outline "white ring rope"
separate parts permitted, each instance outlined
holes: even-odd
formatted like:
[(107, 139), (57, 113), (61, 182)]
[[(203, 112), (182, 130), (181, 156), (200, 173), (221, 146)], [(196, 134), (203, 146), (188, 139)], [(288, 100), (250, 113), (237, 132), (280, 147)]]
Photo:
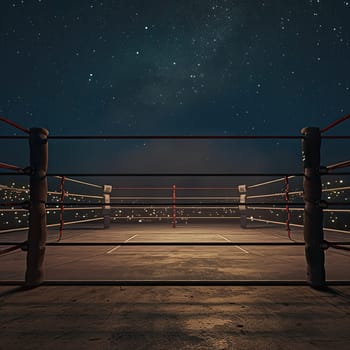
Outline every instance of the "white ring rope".
[[(267, 194), (261, 195), (247, 196), (247, 199), (268, 198), (268, 197), (281, 196), (285, 196), (285, 193), (283, 192), (279, 193)], [(322, 192), (342, 191), (350, 189), (350, 186), (347, 186), (343, 187), (338, 187), (332, 188), (322, 189)], [(296, 191), (292, 192), (288, 192), (289, 195), (302, 195), (303, 193), (303, 191)]]
[[(281, 178), (280, 178), (273, 180), (265, 182), (247, 186), (248, 190), (250, 188), (255, 188), (266, 185), (278, 182), (285, 181), (285, 177)], [(288, 176), (288, 179), (292, 179), (296, 177), (297, 176)]]
[(26, 209), (21, 208), (17, 209), (13, 208), (6, 208), (4, 209), (0, 209), (0, 212), (21, 212), (25, 211), (28, 212), (28, 210)]
[[(100, 218), (86, 219), (77, 221), (65, 222), (64, 223), (65, 227), (67, 225), (77, 224), (80, 223), (91, 222), (95, 221), (104, 220), (104, 217), (98, 217)], [(60, 223), (56, 224), (52, 224), (46, 226), (48, 227), (56, 227), (60, 226)]]
[[(147, 197), (131, 196), (133, 197), (111, 197), (111, 200), (168, 200), (172, 200), (172, 196), (164, 197), (149, 196)], [(197, 197), (193, 197), (187, 196), (185, 197), (176, 197), (176, 200), (226, 200), (237, 200), (240, 198), (238, 197), (203, 197), (205, 196)]]
[[(253, 217), (252, 220), (255, 221), (263, 222), (268, 223), (272, 223), (282, 225), (286, 225), (286, 222), (280, 222), (271, 220), (259, 219)], [(303, 225), (295, 224), (290, 223), (289, 226), (299, 227), (303, 228), (304, 227)], [(248, 221), (250, 218), (251, 217), (247, 217)]]
[[(174, 206), (171, 204), (163, 207), (155, 206), (113, 206), (110, 210), (117, 209), (150, 209), (159, 210), (172, 207)], [(177, 209), (213, 209), (224, 210), (237, 209), (238, 206), (223, 207), (211, 206), (176, 206)], [(104, 205), (100, 206), (88, 207), (65, 207), (63, 211), (86, 210), (99, 210), (103, 209)], [(19, 212), (28, 211), (28, 209), (24, 209), (22, 208), (18, 209), (14, 208), (6, 208), (4, 209), (0, 209), (0, 212)], [(62, 209), (58, 206), (53, 208), (46, 208), (46, 211), (59, 211)]]
[[(170, 205), (158, 206), (114, 206), (110, 209), (150, 209), (159, 210), (169, 208), (173, 208), (173, 204), (168, 204)], [(178, 209), (213, 209), (228, 210), (234, 208), (238, 209), (238, 205), (236, 206), (225, 207), (211, 206), (180, 206), (176, 205), (177, 210)]]
[[(258, 209), (266, 210), (275, 210), (286, 211), (286, 208), (278, 207), (253, 207), (247, 206), (247, 210), (248, 209), (260, 210)], [(345, 212), (350, 212), (350, 209), (323, 209), (324, 212), (342, 212), (347, 213)], [(297, 208), (289, 207), (288, 211), (304, 211), (304, 208)]]
[[(284, 196), (287, 194), (284, 192), (280, 192), (282, 193), (277, 193), (267, 194), (261, 195), (247, 196), (247, 200), (248, 199), (265, 198), (277, 196)], [(296, 191), (292, 192), (288, 192), (289, 195), (298, 195), (303, 194), (303, 191)]]
[[(155, 220), (160, 219), (173, 220), (173, 217), (169, 215), (170, 216), (165, 216), (161, 217), (157, 216), (152, 217), (148, 216), (133, 216), (113, 217), (114, 220), (122, 219), (133, 220), (137, 219), (140, 220), (151, 219)], [(198, 216), (177, 216), (176, 219), (238, 219), (241, 217), (235, 216), (225, 217), (209, 216), (204, 217)]]
[(322, 192), (326, 192), (337, 191), (347, 190), (350, 189), (350, 186), (348, 186), (344, 187), (332, 188), (322, 189)]
[[(262, 222), (271, 223), (282, 225), (285, 225), (285, 222), (280, 222), (269, 220), (257, 219), (253, 217), (253, 221), (258, 221)], [(336, 229), (330, 228), (326, 228), (326, 227), (322, 229), (325, 230), (335, 232), (344, 233), (349, 234), (350, 232), (350, 231)], [(290, 223), (289, 226), (293, 226), (302, 228), (304, 227), (303, 225), (293, 224)], [(249, 219), (249, 217), (246, 218)]]
[(30, 191), (30, 189), (28, 188), (21, 188), (11, 187), (4, 185), (0, 185), (0, 190), (10, 190), (16, 192), (24, 192), (29, 193)]
[[(83, 181), (78, 180), (66, 177), (65, 176), (65, 181), (68, 181), (80, 184), (86, 185), (92, 187), (103, 189), (103, 186), (95, 184), (90, 183)], [(62, 177), (60, 176), (53, 176), (58, 179), (62, 179)]]
[[(103, 209), (102, 205), (101, 207), (65, 207), (64, 210), (65, 211), (84, 210), (98, 210)], [(55, 208), (47, 208), (46, 211), (55, 211), (60, 212), (61, 210), (60, 206)]]
[[(98, 218), (88, 219), (76, 221), (66, 222), (63, 224), (68, 225), (69, 225), (81, 223), (97, 221), (102, 220), (104, 220), (104, 217), (100, 217)], [(15, 232), (20, 231), (24, 231), (29, 229), (29, 227), (24, 227), (20, 228), (15, 228), (11, 229), (3, 230), (0, 231), (0, 234), (7, 233)], [(47, 227), (56, 227), (60, 226), (60, 223), (56, 224), (51, 224), (45, 226)]]
[[(21, 188), (11, 187), (4, 185), (0, 185), (0, 190), (8, 190), (16, 192), (22, 192), (29, 193), (30, 191), (29, 187), (25, 189)], [(95, 198), (103, 199), (104, 198), (103, 196), (89, 195), (77, 194), (73, 193), (65, 192), (65, 196), (74, 196), (78, 197)], [(61, 192), (53, 191), (48, 191), (48, 194), (51, 195), (61, 195)]]
[[(177, 206), (177, 209), (181, 210), (186, 209), (208, 209), (227, 210), (236, 209), (239, 207), (233, 207), (225, 208), (227, 207), (193, 206)], [(163, 207), (149, 206), (118, 206), (110, 209), (145, 209), (160, 210), (172, 207), (172, 205)], [(247, 206), (247, 209), (260, 210), (285, 211), (286, 209), (282, 207), (271, 207), (263, 206), (259, 207), (251, 206)], [(98, 207), (68, 207), (64, 209), (64, 211), (85, 210), (102, 210), (103, 206)], [(0, 209), (0, 212), (18, 212), (29, 211), (26, 209), (5, 208), (7, 209)], [(350, 209), (323, 209), (324, 212), (342, 212), (346, 213), (350, 212)], [(290, 207), (288, 211), (304, 211), (304, 208), (296, 208)], [(57, 207), (58, 208), (47, 208), (46, 211), (55, 211), (59, 212), (61, 208)]]
[[(77, 197), (90, 198), (101, 199), (105, 198), (103, 196), (91, 195), (78, 194), (74, 193), (65, 192), (65, 197)], [(53, 191), (48, 191), (48, 194), (51, 195), (61, 195), (61, 192)]]
[(23, 227), (21, 228), (17, 228), (2, 230), (1, 229), (0, 234), (7, 233), (15, 232), (20, 231), (28, 230), (30, 228), (28, 227)]
[(323, 228), (323, 230), (331, 231), (336, 232), (349, 234), (350, 232), (350, 231), (336, 229), (330, 228)]
[[(286, 211), (286, 208), (278, 207), (253, 207), (247, 206), (247, 209), (251, 209), (260, 210), (258, 209), (267, 210), (275, 210)], [(304, 211), (304, 208), (294, 208), (289, 207), (288, 211)]]
[(350, 209), (323, 209), (323, 211), (328, 212), (350, 212)]

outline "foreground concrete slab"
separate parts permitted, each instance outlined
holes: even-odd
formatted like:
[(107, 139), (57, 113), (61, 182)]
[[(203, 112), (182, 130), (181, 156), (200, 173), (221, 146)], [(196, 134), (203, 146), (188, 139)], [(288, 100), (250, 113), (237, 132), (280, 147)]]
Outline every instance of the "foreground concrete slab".
[(33, 290), (21, 291), (12, 287), (0, 287), (0, 350), (21, 349), (135, 349), (266, 349), (270, 350), (277, 349), (343, 349), (350, 349), (350, 287), (337, 287), (327, 291), (319, 291), (306, 287), (134, 287), (39, 287)]

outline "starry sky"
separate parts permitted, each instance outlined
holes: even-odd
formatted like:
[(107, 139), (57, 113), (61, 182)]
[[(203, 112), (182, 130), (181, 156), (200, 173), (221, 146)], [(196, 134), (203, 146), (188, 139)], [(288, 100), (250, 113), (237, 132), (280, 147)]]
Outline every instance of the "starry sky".
[[(52, 135), (300, 135), (301, 128), (308, 126), (322, 127), (350, 112), (350, 1), (336, 0), (245, 0), (98, 0), (0, 0), (0, 114), (26, 127), (46, 127)], [(70, 171), (144, 171), (194, 172), (207, 171), (298, 171), (302, 169), (300, 140), (225, 141), (50, 141), (50, 171)], [(324, 141), (322, 151), (324, 165), (348, 159), (348, 141)], [(16, 164), (27, 163), (27, 146), (23, 141), (2, 141), (1, 145), (9, 150), (0, 161)], [(350, 134), (350, 121), (328, 133), (343, 135)], [(21, 134), (5, 125), (0, 125), (0, 135)]]

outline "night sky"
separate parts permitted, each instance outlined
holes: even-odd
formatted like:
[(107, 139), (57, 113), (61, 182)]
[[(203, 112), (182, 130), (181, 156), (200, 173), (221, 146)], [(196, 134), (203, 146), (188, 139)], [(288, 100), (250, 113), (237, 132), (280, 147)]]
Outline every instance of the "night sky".
[[(300, 135), (300, 128), (307, 126), (324, 126), (350, 112), (350, 1), (337, 0), (283, 1), (175, 0), (141, 1), (33, 0), (11, 1), (1, 0), (0, 6), (0, 114), (27, 127), (39, 126), (47, 128), (52, 135)], [(160, 171), (178, 172), (223, 171), (302, 171), (300, 140), (230, 141), (52, 141), (50, 145), (50, 171), (88, 171), (92, 172), (135, 171), (145, 172)], [(2, 153), (0, 161), (27, 166), (28, 147), (25, 142), (2, 140), (1, 147), (10, 151)], [(322, 152), (324, 165), (348, 159), (349, 141), (324, 141)], [(343, 135), (350, 134), (350, 121), (328, 133)], [(6, 125), (0, 125), (1, 135), (21, 134)]]

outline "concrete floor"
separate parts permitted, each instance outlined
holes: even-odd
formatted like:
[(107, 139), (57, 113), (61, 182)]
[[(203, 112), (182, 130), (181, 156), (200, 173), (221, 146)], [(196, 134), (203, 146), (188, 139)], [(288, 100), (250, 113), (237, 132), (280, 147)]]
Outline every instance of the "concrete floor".
[[(1, 286), (0, 291), (0, 349), (141, 349), (345, 349), (350, 349), (350, 287), (334, 287), (327, 291), (320, 291), (307, 287), (276, 286), (272, 287), (144, 287), (44, 286), (25, 291), (9, 286)], [(208, 247), (139, 247), (112, 246), (108, 247), (47, 247), (46, 271), (47, 279), (83, 280), (184, 279), (271, 279), (305, 279), (305, 262), (303, 247), (258, 247), (254, 246)], [(68, 230), (64, 233), (65, 241), (236, 241), (288, 241), (283, 228), (256, 226), (243, 231), (236, 224), (216, 225), (188, 225), (173, 229), (165, 225), (113, 225), (108, 231), (90, 227)], [(329, 249), (326, 253), (327, 279), (350, 280), (349, 253)], [(1, 257), (0, 273), (2, 281), (23, 279), (25, 258), (25, 253), (18, 252)], [(346, 240), (340, 235), (333, 235), (327, 239)], [(49, 240), (53, 240), (57, 235), (57, 231), (50, 231)], [(301, 232), (294, 231), (294, 238), (301, 239)], [(14, 239), (14, 234), (10, 237), (3, 235), (2, 240)], [(19, 233), (15, 237), (19, 241), (25, 237)]]

